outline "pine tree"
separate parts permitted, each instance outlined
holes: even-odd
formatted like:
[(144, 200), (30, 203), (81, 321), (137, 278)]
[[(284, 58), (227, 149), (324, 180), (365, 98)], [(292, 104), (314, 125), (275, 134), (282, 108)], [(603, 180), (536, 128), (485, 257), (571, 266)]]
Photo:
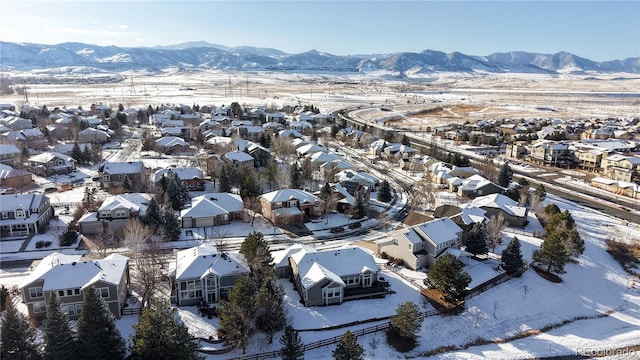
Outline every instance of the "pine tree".
[(365, 350), (357, 341), (356, 336), (348, 330), (341, 338), (341, 339), (335, 350), (332, 352), (333, 356), (336, 360), (365, 360), (364, 354)]
[(164, 220), (158, 203), (155, 198), (152, 198), (149, 203), (146, 210), (145, 214), (139, 219), (144, 225), (149, 226), (153, 233), (158, 233), (158, 231), (163, 224)]
[(251, 232), (245, 239), (241, 245), (240, 253), (243, 254), (249, 266), (251, 273), (251, 278), (255, 287), (260, 288), (264, 280), (272, 275), (273, 271), (273, 267), (270, 265), (273, 259), (266, 240), (261, 232)]
[(585, 245), (584, 241), (579, 234), (575, 227), (569, 231), (565, 239), (565, 247), (570, 256), (577, 257), (583, 254), (585, 250)]
[(188, 329), (180, 320), (176, 319), (175, 309), (170, 308), (166, 302), (156, 301), (149, 307), (144, 308), (140, 316), (137, 324), (133, 326), (136, 333), (130, 336), (130, 350), (134, 359), (145, 360), (196, 360), (205, 359), (198, 353), (199, 343), (193, 336), (189, 334)]
[(378, 200), (382, 202), (387, 202), (391, 201), (392, 197), (390, 186), (388, 181), (384, 180), (377, 192), (377, 200)]
[(297, 189), (301, 188), (302, 182), (300, 171), (296, 162), (291, 166), (290, 171), (290, 188), (295, 189)]
[(390, 318), (390, 329), (395, 332), (401, 337), (415, 340), (419, 336), (418, 334), (421, 327), (423, 318), (417, 305), (410, 301), (398, 305), (395, 315)]
[(84, 298), (82, 308), (82, 312), (78, 320), (77, 327), (78, 352), (84, 359), (91, 360), (110, 360), (123, 359), (125, 354), (125, 342), (115, 324), (115, 317), (108, 309), (105, 303), (93, 287), (84, 290)]
[(362, 194), (358, 191), (355, 198), (355, 202), (351, 210), (351, 218), (356, 219), (360, 219), (364, 217), (365, 215), (365, 206)]
[(268, 339), (268, 343), (272, 343), (275, 332), (282, 330), (285, 325), (286, 312), (284, 306), (284, 289), (282, 285), (276, 281), (275, 277), (271, 277), (263, 280), (262, 285), (257, 295), (256, 301), (257, 305), (256, 327), (267, 335)]
[(498, 184), (503, 187), (508, 187), (511, 182), (511, 179), (512, 173), (508, 163), (505, 162), (500, 169), (500, 171), (498, 177)]
[(543, 184), (539, 183), (536, 187), (533, 194), (539, 201), (543, 201), (546, 197), (546, 190)]
[(487, 245), (487, 238), (486, 231), (485, 227), (483, 223), (474, 223), (470, 230), (466, 235), (465, 241), (466, 251), (476, 255), (482, 254), (486, 254), (488, 250)]
[(44, 347), (44, 358), (48, 360), (73, 360), (78, 358), (77, 345), (76, 340), (67, 315), (62, 309), (60, 300), (53, 292), (48, 301), (44, 334), (45, 349)]
[(0, 285), (0, 312), (5, 311), (7, 304), (11, 299), (9, 291), (4, 285)]
[(249, 338), (255, 327), (255, 317), (256, 309), (255, 288), (251, 280), (247, 277), (242, 277), (235, 282), (228, 296), (228, 300), (220, 300), (218, 308), (220, 329), (219, 331), (229, 345), (234, 346), (239, 346), (245, 354)]
[(541, 249), (534, 251), (533, 260), (543, 266), (547, 272), (554, 272), (559, 274), (564, 273), (564, 267), (569, 259), (569, 255), (562, 241), (561, 232), (556, 232), (547, 235), (540, 248)]
[(179, 219), (175, 211), (169, 206), (165, 206), (162, 216), (163, 221), (162, 226), (164, 234), (164, 241), (172, 241), (177, 240), (180, 236), (181, 232), (181, 228), (180, 224)]
[(6, 303), (6, 310), (0, 328), (0, 359), (25, 360), (37, 360), (41, 358), (36, 341), (36, 333), (34, 329), (30, 327), (29, 323), (25, 315), (16, 309), (13, 300), (9, 299)]
[(256, 197), (262, 194), (261, 190), (253, 175), (249, 171), (244, 177), (240, 189), (240, 194), (243, 199), (252, 197)]
[(428, 270), (428, 276), (424, 281), (427, 286), (431, 288), (435, 288), (441, 291), (447, 299), (454, 301), (460, 301), (464, 300), (464, 295), (465, 289), (471, 281), (471, 278), (467, 272), (463, 271), (464, 264), (457, 258), (450, 254), (446, 254), (438, 258), (432, 267)]
[(75, 160), (80, 164), (82, 164), (84, 163), (83, 158), (83, 154), (81, 149), (80, 148), (78, 143), (76, 142), (75, 141), (71, 151), (71, 157)]
[(283, 360), (304, 360), (304, 351), (303, 349), (304, 345), (302, 342), (298, 332), (291, 326), (287, 325), (283, 334), (280, 339), (280, 342), (283, 346), (280, 351)]
[(511, 275), (516, 273), (520, 271), (524, 267), (524, 263), (520, 247), (520, 243), (517, 237), (514, 237), (510, 242), (505, 249), (502, 254), (502, 261), (503, 267), (507, 273), (507, 274)]
[(231, 192), (232, 184), (231, 176), (232, 176), (230, 167), (226, 165), (222, 167), (219, 176), (218, 191), (220, 192), (224, 192), (226, 193)]
[(82, 163), (85, 164), (90, 164), (92, 161), (92, 153), (90, 148), (86, 143), (82, 152)]

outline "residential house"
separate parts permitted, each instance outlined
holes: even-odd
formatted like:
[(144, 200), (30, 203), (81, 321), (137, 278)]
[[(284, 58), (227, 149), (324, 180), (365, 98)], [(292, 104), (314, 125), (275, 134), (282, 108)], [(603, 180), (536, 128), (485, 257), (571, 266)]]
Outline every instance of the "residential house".
[(277, 122), (283, 124), (287, 123), (286, 122), (286, 117), (284, 113), (280, 112), (275, 112), (273, 113), (266, 113), (266, 122)]
[(18, 116), (10, 116), (0, 119), (0, 123), (13, 130), (18, 131), (22, 130), (31, 129), (34, 127), (32, 121), (29, 119), (21, 118)]
[(138, 193), (127, 193), (109, 197), (104, 200), (97, 212), (85, 214), (78, 222), (80, 233), (87, 235), (101, 233), (111, 233), (124, 231), (131, 217), (139, 217), (145, 215), (147, 207), (152, 198), (152, 194)]
[(494, 216), (497, 217), (502, 214), (507, 226), (512, 226), (525, 227), (528, 222), (528, 207), (519, 206), (518, 203), (506, 196), (501, 194), (489, 194), (491, 195), (480, 196), (474, 199), (470, 204), (472, 206), (478, 207), (486, 211), (486, 217), (490, 218)]
[(20, 285), (23, 303), (27, 306), (29, 317), (36, 319), (42, 319), (46, 317), (48, 300), (54, 293), (59, 298), (63, 309), (71, 320), (76, 320), (81, 315), (84, 292), (93, 288), (105, 302), (106, 306), (117, 318), (121, 317), (129, 292), (130, 277), (129, 272), (129, 261), (127, 257), (117, 254), (113, 254), (101, 260), (90, 260), (82, 261), (78, 255), (66, 255), (54, 252), (41, 260), (24, 283)]
[(205, 181), (203, 172), (200, 168), (194, 167), (174, 167), (176, 168), (161, 169), (155, 172), (153, 176), (153, 183), (158, 184), (162, 177), (171, 172), (175, 174), (179, 178), (181, 183), (190, 191), (204, 191), (206, 181)]
[(569, 144), (564, 142), (558, 142), (547, 140), (541, 140), (530, 145), (528, 152), (530, 161), (546, 165), (562, 167), (563, 166), (569, 166), (572, 162), (571, 152), (569, 150)]
[(294, 252), (289, 258), (293, 282), (301, 298), (302, 303), (306, 306), (324, 306), (338, 304), (348, 300), (377, 297), (384, 297), (387, 292), (386, 284), (380, 281), (378, 274), (379, 269), (372, 255), (360, 247), (349, 247), (339, 249), (308, 252), (304, 250)]
[(377, 243), (377, 253), (384, 253), (397, 259), (402, 259), (404, 264), (409, 268), (415, 270), (433, 265), (438, 257), (449, 248), (460, 248), (463, 231), (450, 217), (444, 217), (396, 231), (390, 234), (389, 238)]
[(29, 188), (34, 185), (32, 173), (24, 170), (15, 169), (8, 165), (0, 164), (0, 187), (5, 189), (9, 188), (14, 189), (25, 189)]
[(596, 177), (590, 180), (590, 186), (605, 190), (613, 193), (629, 197), (636, 199), (640, 199), (640, 185), (635, 183), (619, 181), (601, 177)]
[(484, 195), (502, 193), (504, 189), (478, 174), (476, 174), (464, 179), (460, 179), (459, 183), (454, 180), (459, 178), (452, 178), (448, 179), (451, 190), (456, 192), (458, 197), (463, 198), (473, 198)]
[(85, 143), (98, 144), (102, 144), (106, 143), (110, 141), (113, 134), (113, 131), (110, 132), (97, 129), (92, 127), (87, 128), (78, 132), (78, 142)]
[(324, 178), (326, 182), (336, 182), (336, 174), (349, 170), (355, 170), (358, 168), (349, 162), (341, 158), (323, 163), (320, 167), (320, 171)]
[(361, 185), (367, 187), (372, 191), (378, 187), (382, 182), (382, 180), (373, 175), (370, 174), (363, 171), (358, 171), (346, 170), (340, 172), (335, 175), (335, 180), (341, 183), (345, 181), (351, 181), (356, 182)]
[(106, 162), (101, 165), (98, 170), (100, 181), (100, 185), (102, 189), (108, 189), (113, 187), (124, 186), (126, 182), (133, 184), (137, 183), (140, 184), (147, 180), (146, 174), (146, 170), (142, 161), (132, 161), (128, 162)]
[[(67, 143), (63, 144), (58, 144), (55, 146), (53, 151), (63, 154), (68, 155), (72, 155), (72, 152), (75, 145), (74, 143)], [(86, 151), (91, 152), (92, 144), (90, 143), (78, 143), (78, 146), (81, 151), (84, 152)]]
[(39, 176), (48, 177), (55, 174), (67, 174), (76, 169), (77, 161), (70, 156), (55, 152), (46, 152), (30, 157), (28, 161), (31, 172)]
[(224, 154), (223, 159), (225, 162), (230, 164), (236, 168), (251, 168), (255, 166), (255, 159), (249, 154), (242, 151), (231, 151), (233, 152), (228, 152)]
[(13, 166), (17, 165), (16, 162), (21, 153), (20, 149), (14, 145), (0, 145), (0, 164), (4, 164), (6, 165)]
[(181, 210), (180, 215), (181, 228), (202, 227), (209, 227), (229, 224), (232, 220), (242, 220), (244, 213), (244, 203), (240, 195), (227, 193), (207, 193), (207, 194), (193, 198), (192, 205), (188, 208)]
[(298, 243), (290, 246), (283, 250), (272, 251), (273, 262), (275, 269), (277, 278), (292, 278), (293, 273), (292, 272), (291, 266), (288, 258), (298, 252), (304, 252), (308, 253), (315, 252), (315, 248), (311, 246), (303, 244)]
[(626, 182), (633, 182), (640, 181), (640, 156), (626, 155), (615, 153), (602, 158), (601, 164), (602, 172), (604, 176), (614, 180)]
[(193, 151), (188, 143), (183, 139), (179, 137), (173, 136), (163, 136), (155, 141), (155, 147), (156, 151), (168, 154), (177, 154), (192, 153)]
[(243, 255), (238, 253), (219, 253), (214, 245), (206, 244), (176, 252), (176, 260), (175, 271), (172, 275), (173, 285), (171, 301), (180, 306), (189, 306), (204, 303), (208, 304), (216, 303), (221, 299), (226, 299), (235, 282), (241, 277), (249, 275), (250, 271)]
[(28, 129), (16, 131), (3, 132), (1, 135), (1, 142), (4, 144), (11, 144), (15, 145), (20, 148), (23, 146), (33, 149), (43, 151), (48, 148), (48, 141), (47, 139), (39, 128), (31, 128), (33, 129)]
[(324, 202), (312, 194), (303, 190), (295, 189), (282, 189), (263, 194), (260, 196), (262, 215), (273, 223), (285, 225), (288, 224), (299, 224), (304, 222), (306, 218), (314, 218), (323, 214), (323, 210)]
[(10, 194), (6, 195), (0, 195), (0, 229), (1, 239), (5, 240), (9, 237), (42, 233), (48, 228), (49, 220), (54, 216), (54, 211), (50, 203), (49, 198), (41, 194)]

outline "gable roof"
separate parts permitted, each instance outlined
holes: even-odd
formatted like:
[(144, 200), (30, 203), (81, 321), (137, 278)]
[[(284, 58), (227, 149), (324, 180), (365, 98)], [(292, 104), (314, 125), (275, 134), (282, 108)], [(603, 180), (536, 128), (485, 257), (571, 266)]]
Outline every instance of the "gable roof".
[(428, 240), (437, 245), (446, 243), (450, 241), (458, 239), (462, 229), (449, 218), (447, 217), (437, 219), (421, 224), (412, 226), (422, 239)]
[(294, 199), (298, 200), (302, 203), (313, 203), (318, 202), (321, 200), (310, 193), (303, 190), (297, 189), (280, 189), (282, 190), (277, 190), (267, 193), (261, 195), (261, 197), (265, 199), (271, 203), (277, 202), (288, 201)]
[(184, 250), (178, 251), (176, 258), (176, 279), (181, 280), (199, 278), (201, 279), (210, 274), (214, 274), (221, 277), (249, 273), (249, 268), (242, 254), (234, 253), (219, 253), (214, 245), (206, 244)]
[(132, 161), (128, 162), (104, 162), (101, 172), (109, 174), (133, 174), (140, 173), (144, 169), (144, 165), (142, 161)]
[(107, 257), (101, 260), (80, 261), (80, 255), (72, 256), (54, 252), (43, 259), (21, 287), (22, 289), (37, 280), (44, 280), (42, 291), (52, 291), (64, 289), (75, 288), (85, 289), (99, 281), (117, 286), (128, 266), (128, 258), (121, 255)]
[(0, 195), (0, 211), (11, 211), (19, 207), (28, 210), (37, 205), (41, 203), (46, 196), (41, 194), (8, 194), (4, 195)]
[(204, 179), (203, 171), (199, 168), (195, 167), (178, 167), (174, 168), (166, 168), (158, 170), (153, 177), (154, 184), (161, 180), (162, 176), (163, 176), (169, 172), (172, 172), (176, 174), (180, 180)]
[(126, 193), (106, 198), (103, 202), (98, 211), (110, 211), (119, 208), (125, 208), (132, 212), (138, 212), (140, 216), (145, 215), (148, 204), (152, 198), (152, 195), (143, 193)]
[(309, 252), (303, 251), (298, 251), (289, 257), (296, 263), (303, 286), (307, 288), (312, 286), (319, 281), (328, 278), (335, 282), (344, 284), (340, 277), (360, 274), (366, 271), (377, 273), (379, 269), (373, 257), (370, 253), (359, 247), (349, 247), (333, 250), (325, 250)]
[(527, 213), (527, 208), (518, 205), (515, 201), (504, 195), (500, 194), (491, 194), (489, 195), (481, 196), (474, 199), (470, 204), (477, 207), (482, 207), (495, 208), (502, 209), (506, 213), (513, 216), (520, 217), (525, 217)]

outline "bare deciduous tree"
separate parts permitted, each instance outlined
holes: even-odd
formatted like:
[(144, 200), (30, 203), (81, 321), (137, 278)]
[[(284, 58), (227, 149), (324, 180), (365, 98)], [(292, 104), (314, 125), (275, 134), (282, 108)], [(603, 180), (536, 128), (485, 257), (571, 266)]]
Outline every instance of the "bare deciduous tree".
[(506, 227), (506, 223), (503, 215), (501, 213), (497, 216), (493, 215), (490, 218), (490, 220), (486, 226), (487, 240), (488, 245), (492, 247), (492, 252), (495, 252), (495, 248), (502, 243), (502, 238), (501, 233), (504, 229)]
[(125, 242), (131, 251), (135, 267), (132, 273), (132, 288), (138, 292), (142, 297), (141, 302), (143, 307), (149, 306), (153, 295), (159, 287), (162, 277), (162, 268), (164, 263), (163, 252), (160, 243), (161, 236), (151, 236), (151, 231), (149, 227), (144, 225), (136, 218), (131, 218), (128, 223), (124, 232)]
[(221, 253), (225, 252), (227, 246), (227, 242), (226, 238), (230, 237), (232, 233), (230, 233), (223, 228), (216, 228), (213, 232), (213, 236), (212, 240), (217, 250)]
[(104, 258), (114, 250), (118, 245), (118, 240), (114, 233), (110, 231), (106, 231), (95, 235), (93, 238), (84, 237), (84, 241), (90, 251), (96, 255), (100, 258)]

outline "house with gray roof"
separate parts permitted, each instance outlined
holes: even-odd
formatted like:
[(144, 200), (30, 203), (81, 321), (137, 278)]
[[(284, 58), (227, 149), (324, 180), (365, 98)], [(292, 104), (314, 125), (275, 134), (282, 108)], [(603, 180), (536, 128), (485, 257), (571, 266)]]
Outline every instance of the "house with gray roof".
[(139, 217), (145, 215), (147, 207), (152, 198), (152, 194), (138, 193), (126, 193), (106, 198), (98, 210), (99, 211), (86, 214), (78, 221), (79, 228), (81, 233), (86, 235), (100, 233), (120, 232), (125, 229), (131, 217)]
[(47, 196), (40, 194), (9, 194), (7, 195), (0, 195), (0, 229), (1, 239), (5, 240), (10, 237), (41, 233), (48, 229), (49, 221), (54, 213), (53, 209)]
[(203, 227), (209, 227), (229, 224), (232, 220), (242, 220), (244, 213), (244, 204), (240, 195), (228, 193), (207, 193), (207, 194), (193, 198), (191, 207), (181, 210), (179, 220), (181, 224), (182, 228)]
[(194, 167), (177, 167), (173, 168), (168, 168), (161, 169), (155, 172), (152, 179), (154, 184), (158, 184), (162, 177), (171, 172), (175, 173), (175, 175), (179, 178), (181, 183), (190, 191), (204, 191), (205, 187), (205, 181), (203, 172), (200, 168)]
[(527, 225), (528, 221), (528, 207), (519, 206), (517, 202), (506, 196), (501, 194), (491, 194), (489, 195), (481, 196), (474, 199), (470, 204), (472, 206), (478, 207), (486, 211), (486, 217), (489, 218), (496, 216), (502, 215), (505, 221), (508, 226), (514, 226), (523, 227)]
[(129, 291), (130, 278), (129, 273), (129, 261), (127, 257), (117, 254), (113, 254), (101, 260), (81, 260), (80, 255), (67, 255), (55, 252), (42, 259), (29, 276), (20, 287), (23, 302), (26, 306), (30, 317), (36, 319), (46, 318), (48, 300), (54, 294), (59, 298), (63, 309), (72, 321), (81, 315), (84, 292), (93, 288), (105, 302), (107, 307), (116, 317), (120, 319)]
[(387, 294), (386, 284), (378, 275), (379, 269), (372, 254), (359, 247), (348, 247), (339, 249), (313, 251), (303, 248), (293, 252), (288, 256), (293, 281), (296, 289), (300, 295), (302, 303), (306, 306), (323, 306), (339, 304), (345, 301), (364, 298), (383, 297)]
[(241, 277), (249, 275), (250, 271), (243, 255), (238, 253), (220, 253), (213, 245), (207, 244), (202, 245), (184, 250), (177, 251), (175, 261), (175, 269), (171, 274), (173, 287), (171, 294), (171, 302), (181, 306), (189, 306), (204, 303), (208, 304), (216, 303), (221, 299), (226, 299), (235, 282)]
[(77, 161), (70, 156), (56, 152), (50, 151), (52, 152), (46, 152), (30, 157), (28, 161), (31, 172), (39, 176), (48, 177), (54, 174), (67, 174), (76, 169)]
[(145, 167), (142, 161), (131, 161), (129, 162), (105, 162), (98, 168), (99, 178), (101, 188), (108, 189), (113, 187), (124, 186), (127, 181), (130, 184), (141, 183), (147, 180), (146, 171)]
[(459, 248), (461, 244), (461, 238), (463, 231), (450, 217), (444, 217), (398, 230), (390, 234), (389, 238), (376, 243), (377, 247), (376, 252), (381, 254), (384, 253), (397, 259), (402, 259), (405, 266), (414, 270), (433, 265), (438, 257), (448, 248)]
[(259, 197), (263, 216), (275, 224), (299, 224), (304, 222), (308, 218), (314, 218), (321, 215), (325, 205), (323, 201), (314, 195), (303, 190), (295, 189), (282, 189), (263, 194)]
[(20, 156), (21, 150), (14, 145), (0, 145), (0, 164), (3, 164), (11, 166), (16, 166), (16, 159)]

